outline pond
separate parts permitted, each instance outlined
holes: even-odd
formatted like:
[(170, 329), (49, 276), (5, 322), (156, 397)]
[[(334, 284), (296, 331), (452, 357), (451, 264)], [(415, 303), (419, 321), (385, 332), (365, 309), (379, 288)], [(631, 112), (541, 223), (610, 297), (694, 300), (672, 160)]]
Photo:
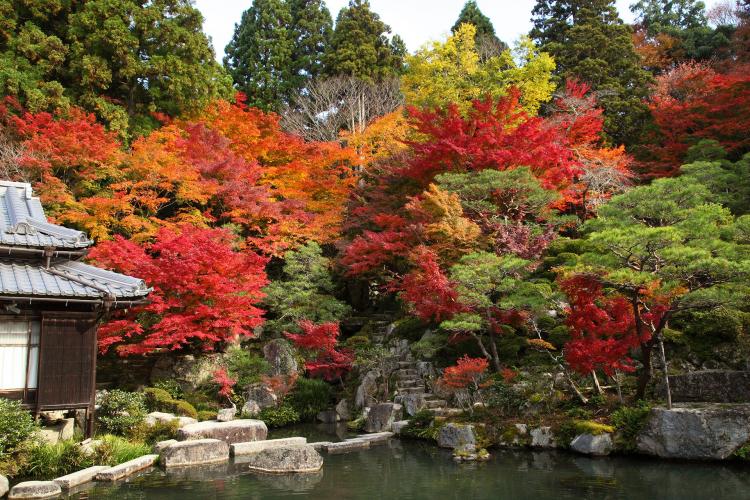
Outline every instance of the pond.
[[(99, 484), (70, 496), (79, 500), (104, 498), (177, 500), (310, 498), (315, 499), (485, 499), (662, 499), (746, 499), (750, 497), (750, 475), (747, 467), (737, 464), (685, 463), (629, 458), (607, 458), (593, 459), (562, 452), (543, 452), (492, 450), (492, 459), (486, 463), (455, 464), (450, 453), (427, 443), (394, 439), (390, 443), (350, 454), (326, 455), (323, 470), (316, 474), (275, 476), (252, 473), (242, 469), (242, 464), (229, 464), (165, 471), (157, 469), (114, 485)], [(333, 441), (344, 436), (345, 431), (325, 426), (305, 426), (274, 432), (272, 438), (304, 434), (311, 442), (319, 440)]]

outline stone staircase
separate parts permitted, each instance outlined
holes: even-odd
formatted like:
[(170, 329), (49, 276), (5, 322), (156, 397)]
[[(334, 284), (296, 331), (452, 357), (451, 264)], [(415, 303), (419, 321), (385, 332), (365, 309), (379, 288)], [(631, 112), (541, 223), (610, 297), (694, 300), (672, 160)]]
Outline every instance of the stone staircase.
[(419, 362), (412, 360), (403, 360), (398, 362), (398, 368), (393, 375), (395, 381), (396, 393), (395, 402), (400, 403), (405, 407), (406, 413), (412, 415), (417, 411), (425, 409), (430, 410), (434, 415), (443, 417), (456, 415), (462, 413), (461, 409), (449, 408), (447, 401), (429, 392), (427, 382), (424, 377), (420, 374)]

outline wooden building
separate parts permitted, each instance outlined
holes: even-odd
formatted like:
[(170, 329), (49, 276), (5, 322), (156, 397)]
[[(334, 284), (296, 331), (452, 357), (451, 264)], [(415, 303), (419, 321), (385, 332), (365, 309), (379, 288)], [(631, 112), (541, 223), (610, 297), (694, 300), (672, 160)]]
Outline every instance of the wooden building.
[(80, 262), (93, 242), (82, 232), (48, 223), (38, 198), (33, 197), (30, 184), (0, 181), (0, 397), (19, 400), (37, 415), (42, 411), (85, 409), (90, 432), (93, 419), (97, 346), (97, 327), (111, 311), (143, 303), (150, 290), (143, 280), (103, 270)]

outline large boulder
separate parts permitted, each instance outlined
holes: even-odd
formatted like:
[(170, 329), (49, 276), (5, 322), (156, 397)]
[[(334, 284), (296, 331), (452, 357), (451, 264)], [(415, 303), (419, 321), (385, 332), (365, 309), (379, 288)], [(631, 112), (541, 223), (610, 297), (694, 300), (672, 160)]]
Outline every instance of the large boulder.
[(9, 483), (8, 479), (4, 476), (0, 474), (0, 498), (1, 498), (8, 492), (9, 488)]
[(175, 443), (162, 449), (160, 459), (163, 466), (169, 467), (206, 464), (229, 461), (229, 446), (226, 442), (215, 439), (201, 439)]
[(207, 421), (189, 425), (179, 429), (177, 436), (179, 440), (212, 439), (217, 439), (225, 442), (230, 445), (236, 443), (265, 440), (267, 436), (267, 429), (266, 425), (263, 421), (251, 419), (241, 419), (233, 421), (225, 422)]
[(286, 376), (296, 374), (299, 369), (295, 351), (290, 342), (285, 339), (273, 339), (266, 344), (263, 348), (263, 353), (266, 360), (270, 364), (269, 374), (272, 376)]
[(241, 417), (246, 418), (254, 418), (258, 416), (262, 410), (258, 403), (253, 400), (248, 400), (243, 406), (241, 412)]
[(37, 432), (38, 437), (43, 441), (49, 444), (55, 444), (61, 441), (72, 439), (75, 431), (75, 418), (67, 418), (58, 421), (57, 423), (43, 427)]
[(355, 406), (358, 410), (372, 405), (377, 402), (376, 398), (378, 391), (378, 385), (379, 373), (375, 370), (371, 370), (366, 373), (357, 389), (355, 397)]
[(248, 386), (246, 392), (246, 401), (253, 401), (262, 409), (277, 406), (278, 397), (272, 388), (261, 382)]
[(613, 441), (610, 433), (604, 433), (596, 435), (587, 433), (576, 436), (570, 443), (570, 448), (578, 453), (595, 456), (605, 456), (610, 454), (613, 448)]
[(319, 471), (323, 465), (323, 458), (315, 449), (312, 445), (299, 445), (283, 447), (268, 448), (256, 453), (242, 457), (241, 463), (250, 470), (267, 473), (307, 473)]
[(348, 403), (346, 399), (343, 399), (336, 405), (335, 410), (337, 415), (340, 421), (347, 421), (351, 420), (352, 416), (350, 410), (349, 412), (349, 407)]
[(410, 416), (413, 416), (421, 410), (426, 407), (426, 400), (424, 394), (415, 393), (413, 394), (405, 394), (397, 396), (397, 400), (403, 407), (406, 414)]
[(61, 489), (59, 485), (52, 481), (28, 481), (17, 484), (10, 490), (9, 499), (37, 499), (53, 497), (61, 494)]
[(145, 423), (150, 426), (155, 426), (157, 423), (166, 424), (176, 420), (178, 423), (178, 427), (182, 427), (199, 422), (195, 418), (180, 416), (179, 417), (173, 414), (164, 412), (150, 412), (144, 419)]
[[(704, 370), (677, 375), (673, 375), (669, 377), (672, 400), (676, 402), (710, 402), (733, 403), (750, 403), (750, 371)], [(663, 395), (665, 393), (663, 384), (656, 390)]]
[(531, 430), (529, 434), (531, 438), (531, 446), (538, 448), (557, 448), (557, 443), (551, 427), (543, 426)]
[(190, 355), (164, 355), (158, 359), (152, 368), (150, 378), (152, 382), (163, 380), (175, 380), (185, 392), (194, 392), (202, 385), (213, 382), (213, 375), (216, 370), (225, 366), (222, 354), (215, 353), (198, 356)]
[(477, 443), (477, 439), (474, 426), (469, 424), (463, 424), (449, 423), (444, 425), (439, 430), (437, 439), (438, 447), (462, 450), (475, 450)]
[(219, 410), (217, 414), (216, 420), (220, 422), (227, 422), (231, 421), (235, 419), (237, 413), (237, 409), (233, 407), (234, 408), (224, 408)]
[(394, 403), (382, 403), (371, 407), (365, 421), (364, 431), (372, 433), (377, 432), (390, 431), (394, 421), (402, 420), (402, 406)]
[(731, 456), (736, 450), (750, 441), (750, 404), (690, 404), (675, 404), (672, 409), (660, 408), (652, 409), (645, 425), (637, 439), (637, 449), (642, 453), (666, 458), (723, 460)]

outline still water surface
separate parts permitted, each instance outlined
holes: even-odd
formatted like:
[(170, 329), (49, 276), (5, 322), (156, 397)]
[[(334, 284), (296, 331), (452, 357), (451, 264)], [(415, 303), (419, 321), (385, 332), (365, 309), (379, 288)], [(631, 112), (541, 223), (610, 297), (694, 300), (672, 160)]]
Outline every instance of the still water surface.
[[(114, 498), (128, 500), (154, 499), (175, 500), (242, 499), (276, 499), (301, 498), (334, 500), (347, 499), (427, 499), (431, 500), (516, 499), (658, 499), (662, 500), (721, 499), (750, 499), (750, 467), (737, 464), (685, 463), (629, 458), (592, 459), (567, 453), (495, 450), (489, 463), (455, 464), (448, 452), (425, 443), (393, 439), (390, 443), (355, 453), (326, 456), (323, 470), (316, 474), (273, 476), (248, 472), (239, 464), (187, 468), (166, 472), (158, 468), (114, 485), (98, 485), (70, 496), (78, 500)], [(289, 435), (306, 435), (310, 442), (320, 440), (337, 440), (344, 436), (344, 431), (321, 426), (305, 426), (277, 432), (269, 437), (285, 437)]]

